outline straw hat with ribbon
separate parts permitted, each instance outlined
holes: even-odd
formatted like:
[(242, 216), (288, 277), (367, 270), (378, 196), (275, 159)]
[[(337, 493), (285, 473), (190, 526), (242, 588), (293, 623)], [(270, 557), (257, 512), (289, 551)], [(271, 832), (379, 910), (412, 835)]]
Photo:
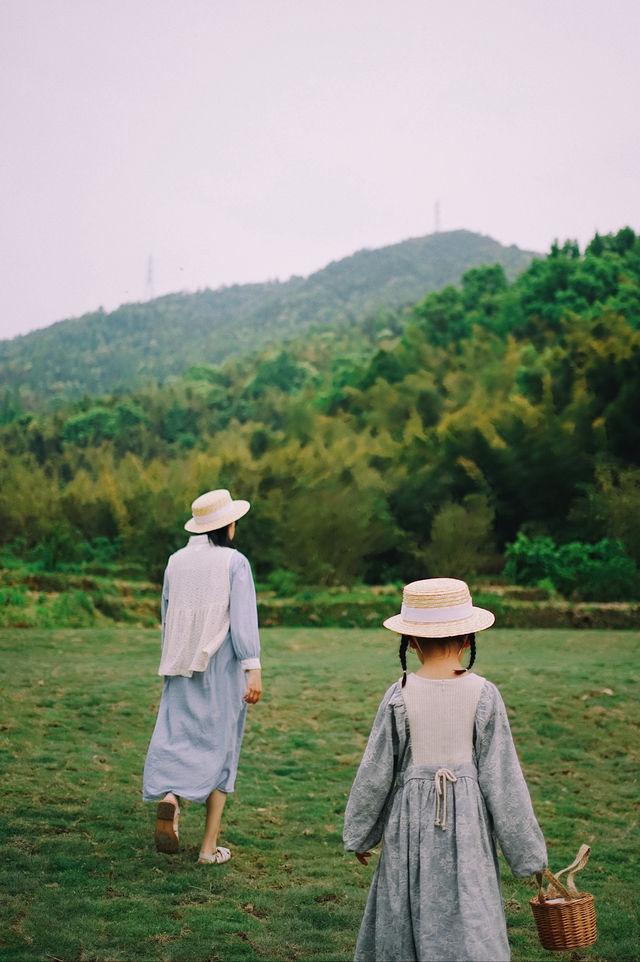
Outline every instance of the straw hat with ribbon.
[(192, 504), (192, 517), (184, 526), (186, 530), (192, 533), (202, 534), (225, 527), (244, 516), (250, 510), (250, 503), (245, 500), (233, 500), (228, 490), (223, 488), (207, 492), (196, 499)]
[(460, 580), (448, 578), (435, 578), (412, 582), (404, 587), (401, 613), (384, 621), (384, 626), (394, 632), (404, 635), (419, 637), (443, 638), (460, 636), (489, 628), (495, 622), (495, 616), (488, 610), (473, 606), (471, 595), (467, 584)]

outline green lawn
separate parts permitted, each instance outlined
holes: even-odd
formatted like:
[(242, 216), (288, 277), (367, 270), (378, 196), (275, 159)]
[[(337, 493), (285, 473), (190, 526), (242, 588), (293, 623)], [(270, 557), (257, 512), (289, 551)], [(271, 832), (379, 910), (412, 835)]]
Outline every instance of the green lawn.
[[(160, 693), (158, 632), (130, 628), (102, 630), (7, 630), (0, 632), (2, 666), (0, 736), (3, 767), (0, 879), (1, 958), (8, 960), (115, 960), (201, 962), (205, 960), (350, 960), (372, 871), (342, 852), (342, 812), (379, 698), (399, 672), (394, 638), (382, 630), (270, 629), (262, 631), (265, 692), (262, 703), (250, 709), (236, 793), (226, 805), (222, 843), (232, 848), (232, 862), (220, 867), (196, 867), (203, 807), (186, 806), (181, 823), (182, 853), (173, 857), (156, 854), (153, 845), (154, 807), (140, 802), (141, 771)], [(599, 942), (571, 959), (637, 960), (640, 934), (633, 914), (637, 889), (638, 697), (640, 634), (636, 632), (492, 631), (479, 637), (477, 670), (499, 684), (509, 709), (515, 737), (556, 872), (571, 861), (582, 841), (592, 845), (591, 860), (579, 882), (596, 896)], [(530, 883), (516, 882), (502, 866), (513, 960), (520, 962), (553, 958), (538, 945), (528, 901), (533, 893)]]

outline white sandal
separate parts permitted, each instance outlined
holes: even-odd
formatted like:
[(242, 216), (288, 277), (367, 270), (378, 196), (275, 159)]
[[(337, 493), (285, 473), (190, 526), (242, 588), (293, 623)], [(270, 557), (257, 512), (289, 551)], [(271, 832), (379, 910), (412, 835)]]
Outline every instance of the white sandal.
[(217, 847), (215, 853), (209, 855), (202, 852), (199, 853), (198, 864), (221, 864), (227, 862), (231, 857), (230, 849), (223, 847)]

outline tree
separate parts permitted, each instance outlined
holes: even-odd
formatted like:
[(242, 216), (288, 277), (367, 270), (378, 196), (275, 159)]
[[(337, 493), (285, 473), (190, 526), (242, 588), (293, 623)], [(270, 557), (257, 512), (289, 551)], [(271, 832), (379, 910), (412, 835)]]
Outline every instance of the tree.
[(457, 344), (470, 334), (470, 325), (465, 315), (464, 303), (460, 293), (454, 286), (447, 286), (442, 291), (432, 293), (416, 306), (414, 312), (416, 321), (420, 326), (429, 342), (437, 346), (444, 347)]
[(494, 513), (485, 495), (468, 495), (460, 505), (448, 502), (442, 505), (435, 516), (431, 529), (430, 543), (421, 554), (430, 577), (459, 577), (466, 578), (491, 569), (496, 563), (496, 553), (492, 528)]

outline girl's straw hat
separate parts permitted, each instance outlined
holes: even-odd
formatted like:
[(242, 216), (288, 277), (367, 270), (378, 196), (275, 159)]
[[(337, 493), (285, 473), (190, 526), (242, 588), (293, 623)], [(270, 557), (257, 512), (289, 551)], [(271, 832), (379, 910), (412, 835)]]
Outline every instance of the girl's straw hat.
[(471, 596), (467, 584), (461, 580), (446, 578), (436, 578), (412, 582), (404, 587), (401, 613), (384, 621), (384, 626), (392, 631), (408, 636), (443, 638), (459, 636), (488, 628), (495, 622), (495, 616), (488, 610), (473, 606)]
[(192, 504), (192, 512), (193, 516), (184, 526), (187, 531), (194, 533), (205, 533), (225, 527), (245, 515), (250, 510), (250, 503), (245, 500), (232, 500), (229, 491), (225, 489), (218, 489), (206, 493), (197, 498)]

